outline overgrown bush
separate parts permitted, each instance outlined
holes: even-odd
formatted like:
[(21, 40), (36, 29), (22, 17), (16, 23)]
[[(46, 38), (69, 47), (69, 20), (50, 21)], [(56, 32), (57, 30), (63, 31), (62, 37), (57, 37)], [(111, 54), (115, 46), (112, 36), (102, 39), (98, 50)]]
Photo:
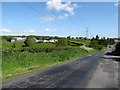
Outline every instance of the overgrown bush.
[(77, 47), (72, 48), (74, 47), (50, 47), (46, 48), (32, 47), (25, 47), (20, 49), (13, 48), (15, 49), (11, 48), (7, 49), (2, 49), (2, 55), (11, 55), (17, 52), (24, 53), (35, 53), (48, 52), (58, 51), (69, 50), (73, 50), (77, 48)]
[(68, 44), (68, 40), (66, 39), (59, 39), (57, 45), (55, 46), (67, 46)]
[(35, 45), (36, 41), (35, 39), (31, 37), (27, 37), (27, 38), (24, 43), (26, 43), (24, 44), (28, 47), (33, 47)]
[(116, 55), (120, 56), (120, 41), (115, 47), (115, 51), (113, 51), (113, 54)]
[(91, 47), (95, 49), (102, 50), (102, 49), (104, 46), (103, 45), (99, 45), (97, 40), (94, 40), (90, 42), (89, 47)]

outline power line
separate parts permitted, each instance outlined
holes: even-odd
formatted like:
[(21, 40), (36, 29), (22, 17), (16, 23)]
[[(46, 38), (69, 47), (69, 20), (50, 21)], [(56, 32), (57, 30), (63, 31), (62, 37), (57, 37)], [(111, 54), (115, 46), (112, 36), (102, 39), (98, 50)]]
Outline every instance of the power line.
[(44, 14), (39, 12), (39, 11), (34, 8), (28, 4), (24, 2), (20, 2), (22, 3), (26, 6), (30, 8), (38, 14), (41, 15), (45, 16), (44, 15)]
[[(28, 4), (24, 2), (22, 2), (24, 5), (30, 8), (32, 9), (30, 10), (32, 10), (37, 13), (37, 14), (41, 16), (45, 16), (46, 15), (42, 13), (37, 10)], [(72, 27), (73, 26), (73, 24), (76, 29), (76, 31), (79, 27), (78, 28), (77, 24), (73, 23), (72, 19), (70, 18), (67, 19), (71, 22)], [(60, 27), (60, 28), (64, 26), (62, 26), (60, 24), (53, 22), (51, 23), (53, 23)], [(49, 12), (53, 14), (51, 15), (54, 15), (56, 18), (57, 14), (56, 16), (55, 12), (51, 11)], [(88, 34), (86, 34), (86, 37), (88, 37)], [(68, 24), (64, 22), (66, 25)], [(83, 25), (85, 25), (84, 22)], [(73, 31), (72, 31), (73, 33), (75, 32)], [(88, 32), (89, 31), (85, 32), (88, 33)], [(64, 10), (63, 12), (65, 13)], [(77, 16), (78, 18), (78, 15)], [(80, 20), (80, 17), (79, 18)]]
[[(41, 13), (37, 10), (28, 4), (24, 2), (22, 2), (24, 5), (30, 8), (38, 14), (38, 15), (45, 16), (43, 13)], [(53, 22), (55, 24), (61, 28), (62, 27), (64, 27), (59, 24), (54, 22)], [(54, 12), (50, 11), (50, 14), (51, 12), (53, 16), (54, 14), (55, 18), (57, 16)], [(66, 25), (67, 25), (67, 24), (66, 23)]]

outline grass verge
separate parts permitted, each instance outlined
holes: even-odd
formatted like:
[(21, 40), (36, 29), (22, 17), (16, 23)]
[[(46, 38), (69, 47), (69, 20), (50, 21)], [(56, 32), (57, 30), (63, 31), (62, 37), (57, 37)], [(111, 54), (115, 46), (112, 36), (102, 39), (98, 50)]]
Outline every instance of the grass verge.
[(68, 49), (59, 51), (46, 52), (34, 53), (26, 52), (28, 53), (22, 52), (15, 52), (15, 53), (11, 55), (7, 55), (2, 57), (2, 76), (1, 80), (5, 80), (16, 77), (17, 76), (23, 75), (23, 74), (32, 72), (38, 70), (46, 68), (57, 64), (65, 62), (71, 60), (78, 58), (82, 56), (84, 56), (98, 51), (93, 50), (95, 51), (89, 51), (89, 52), (83, 49), (79, 48), (70, 48), (72, 49)]

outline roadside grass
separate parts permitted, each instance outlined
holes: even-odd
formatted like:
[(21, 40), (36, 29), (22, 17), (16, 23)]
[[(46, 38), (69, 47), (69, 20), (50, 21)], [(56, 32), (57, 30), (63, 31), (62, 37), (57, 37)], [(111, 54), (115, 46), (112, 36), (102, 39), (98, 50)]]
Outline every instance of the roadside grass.
[(89, 52), (83, 49), (77, 48), (71, 48), (73, 49), (69, 49), (58, 51), (46, 52), (34, 53), (26, 52), (28, 53), (20, 52), (15, 52), (15, 54), (11, 55), (6, 55), (2, 57), (2, 76), (0, 76), (4, 80), (11, 77), (15, 77), (16, 75), (19, 76), (21, 74), (26, 73), (30, 71), (31, 73), (31, 69), (33, 72), (36, 68), (41, 69), (46, 67), (53, 66), (53, 65), (65, 62), (69, 60), (72, 60), (80, 57), (83, 56), (96, 52), (98, 52), (94, 50)]

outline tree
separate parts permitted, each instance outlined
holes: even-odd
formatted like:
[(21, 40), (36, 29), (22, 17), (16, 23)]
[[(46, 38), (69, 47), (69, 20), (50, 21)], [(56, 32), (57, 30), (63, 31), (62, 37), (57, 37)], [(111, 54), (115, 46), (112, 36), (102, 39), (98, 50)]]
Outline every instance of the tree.
[(98, 40), (99, 40), (99, 36), (97, 34), (95, 39)]
[(82, 39), (82, 37), (79, 37), (79, 39)]
[(11, 36), (2, 36), (2, 40), (9, 41), (14, 37)]
[(120, 56), (120, 41), (117, 45), (116, 43), (115, 50), (114, 52), (113, 50), (113, 54), (116, 55)]
[(76, 37), (76, 39), (79, 39), (79, 37)]
[(68, 36), (67, 39), (70, 39), (72, 37)]
[(98, 44), (103, 46), (106, 47), (108, 46), (106, 45), (108, 45), (106, 40), (100, 39), (99, 41), (98, 39)]
[(87, 38), (85, 37), (82, 39), (87, 40)]
[(103, 47), (102, 45), (99, 45), (99, 41), (97, 40), (92, 40), (89, 45), (89, 47), (91, 47), (95, 49), (101, 50)]
[(34, 46), (35, 42), (36, 44), (36, 40), (35, 39), (31, 37), (26, 37), (28, 38), (24, 41), (26, 42), (24, 42), (27, 47), (31, 47)]
[(110, 42), (109, 40), (110, 44), (111, 45), (115, 43), (114, 39), (110, 38)]
[(37, 40), (42, 40), (42, 37), (36, 37)]
[(64, 39), (59, 39), (57, 45), (58, 46), (67, 46), (68, 44), (68, 40)]
[(59, 37), (57, 36), (55, 36), (54, 39), (59, 39)]
[(95, 40), (94, 37), (90, 40), (92, 41)]
[(71, 38), (74, 39), (74, 37)]
[(22, 34), (22, 38), (25, 38), (27, 36), (23, 35)]
[(98, 47), (98, 41), (96, 40), (92, 40), (89, 45), (89, 47), (96, 48), (97, 45)]

